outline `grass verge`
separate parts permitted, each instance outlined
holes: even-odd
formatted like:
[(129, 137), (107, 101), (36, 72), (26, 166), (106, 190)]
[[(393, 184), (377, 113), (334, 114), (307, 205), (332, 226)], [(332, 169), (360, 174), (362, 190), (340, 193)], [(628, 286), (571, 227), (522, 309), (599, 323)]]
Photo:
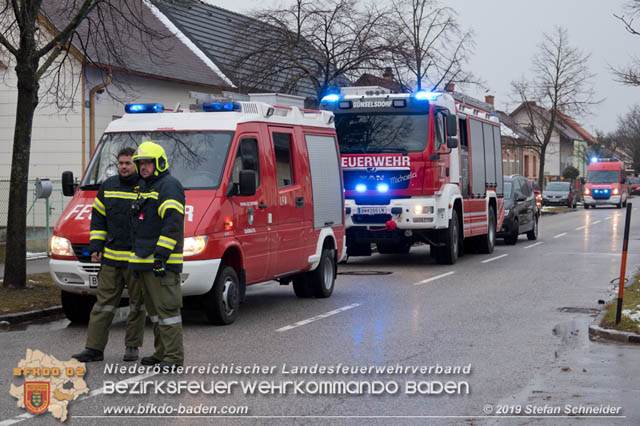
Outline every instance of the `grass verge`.
[(27, 286), (23, 289), (12, 289), (0, 287), (0, 315), (37, 310), (59, 305), (61, 304), (60, 297), (60, 289), (54, 283), (49, 273), (42, 274), (32, 274), (27, 276)]
[(606, 313), (601, 322), (600, 326), (604, 328), (640, 333), (640, 273), (634, 277), (634, 283), (624, 288), (623, 302), (621, 320), (619, 324), (615, 323), (617, 308), (617, 297), (606, 306)]

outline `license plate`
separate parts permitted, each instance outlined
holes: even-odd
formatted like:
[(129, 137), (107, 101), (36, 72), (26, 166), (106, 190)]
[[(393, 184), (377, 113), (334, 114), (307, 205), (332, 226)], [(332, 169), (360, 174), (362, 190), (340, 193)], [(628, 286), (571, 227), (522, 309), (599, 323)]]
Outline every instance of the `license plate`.
[(385, 214), (386, 212), (386, 208), (384, 207), (362, 207), (358, 209), (359, 214), (366, 215)]
[(92, 288), (97, 288), (98, 284), (98, 276), (96, 275), (89, 275), (89, 287)]

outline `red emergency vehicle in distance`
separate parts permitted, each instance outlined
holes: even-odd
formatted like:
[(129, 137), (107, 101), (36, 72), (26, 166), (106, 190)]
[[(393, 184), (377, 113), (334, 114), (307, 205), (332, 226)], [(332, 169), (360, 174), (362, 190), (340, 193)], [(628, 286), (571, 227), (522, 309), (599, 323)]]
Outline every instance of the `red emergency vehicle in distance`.
[(333, 291), (337, 262), (345, 255), (343, 194), (333, 116), (330, 112), (275, 106), (259, 102), (213, 102), (203, 104), (204, 111), (167, 113), (160, 104), (127, 104), (125, 116), (109, 124), (76, 190), (71, 172), (63, 173), (64, 193), (73, 197), (55, 227), (51, 243), (50, 273), (62, 291), (62, 305), (67, 317), (73, 321), (87, 321), (93, 304), (99, 264), (91, 263), (88, 249), (91, 208), (99, 186), (105, 178), (116, 173), (116, 155), (122, 147), (134, 147), (147, 140), (159, 143), (166, 151), (171, 172), (184, 186), (186, 195), (185, 222), (184, 269), (182, 276), (182, 296), (198, 296), (210, 321), (219, 325), (234, 322), (247, 285), (275, 279), (284, 284), (292, 283), (298, 297), (329, 297)]
[(322, 99), (321, 107), (335, 113), (345, 188), (347, 247), (349, 256), (371, 256), (371, 243), (375, 243), (380, 253), (407, 253), (415, 242), (430, 244), (430, 255), (439, 263), (454, 264), (463, 247), (475, 246), (479, 252), (492, 253), (495, 243), (496, 229), (500, 229), (504, 215), (502, 159), (500, 124), (490, 105), (460, 94), (445, 92), (394, 93), (379, 87), (344, 87), (341, 93), (328, 95)]
[(588, 165), (587, 174), (584, 185), (584, 197), (583, 201), (585, 210), (592, 206), (594, 208), (599, 205), (614, 205), (618, 208), (625, 206), (629, 195), (625, 174), (625, 167), (623, 162), (613, 158), (598, 159), (596, 158)]

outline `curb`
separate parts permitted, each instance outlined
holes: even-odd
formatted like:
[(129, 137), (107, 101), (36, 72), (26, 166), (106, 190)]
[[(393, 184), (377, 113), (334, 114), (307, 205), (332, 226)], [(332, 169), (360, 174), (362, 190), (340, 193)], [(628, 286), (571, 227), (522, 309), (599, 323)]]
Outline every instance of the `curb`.
[[(602, 339), (606, 340), (610, 340), (622, 343), (640, 344), (640, 334), (603, 328), (598, 325), (590, 325), (588, 333), (590, 340), (595, 341)], [(595, 324), (599, 324), (606, 313), (606, 309), (601, 312), (595, 320)]]
[(8, 314), (0, 316), (0, 321), (5, 321), (11, 324), (19, 323), (50, 316), (61, 314), (64, 312), (61, 305), (48, 308), (38, 310)]

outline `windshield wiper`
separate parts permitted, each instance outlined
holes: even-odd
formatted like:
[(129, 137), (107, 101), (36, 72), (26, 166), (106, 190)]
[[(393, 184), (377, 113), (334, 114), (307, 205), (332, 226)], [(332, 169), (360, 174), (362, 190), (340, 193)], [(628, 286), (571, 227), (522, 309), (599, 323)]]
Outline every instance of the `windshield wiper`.
[(80, 187), (81, 190), (96, 190), (100, 188), (101, 183), (96, 183), (92, 184), (89, 184), (81, 186)]
[(386, 147), (388, 148), (382, 148), (378, 149), (379, 152), (398, 153), (400, 153), (405, 156), (408, 155), (408, 151), (405, 149), (400, 147), (396, 148)]

